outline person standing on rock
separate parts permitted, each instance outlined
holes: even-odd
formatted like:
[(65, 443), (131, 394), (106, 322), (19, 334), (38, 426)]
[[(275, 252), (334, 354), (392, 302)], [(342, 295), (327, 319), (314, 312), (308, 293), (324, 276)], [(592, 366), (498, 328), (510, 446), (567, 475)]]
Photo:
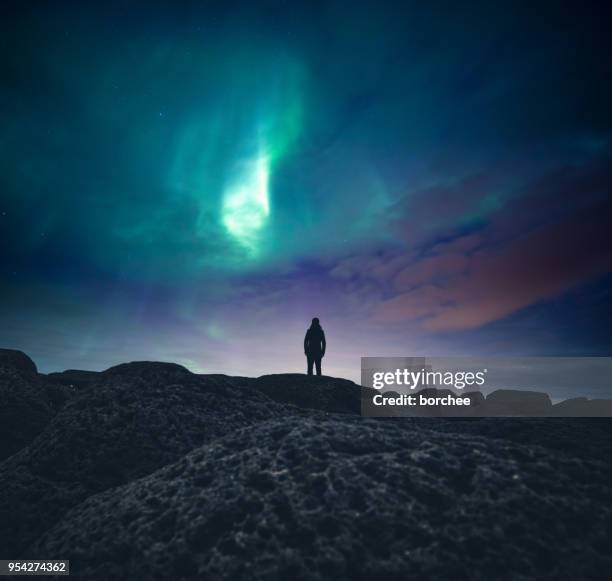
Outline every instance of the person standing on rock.
[(326, 346), (326, 341), (324, 332), (319, 322), (319, 318), (312, 318), (312, 323), (309, 329), (307, 330), (304, 341), (304, 351), (307, 358), (307, 371), (308, 375), (313, 375), (313, 365), (315, 365), (317, 375), (321, 376), (321, 362), (322, 358), (325, 354)]

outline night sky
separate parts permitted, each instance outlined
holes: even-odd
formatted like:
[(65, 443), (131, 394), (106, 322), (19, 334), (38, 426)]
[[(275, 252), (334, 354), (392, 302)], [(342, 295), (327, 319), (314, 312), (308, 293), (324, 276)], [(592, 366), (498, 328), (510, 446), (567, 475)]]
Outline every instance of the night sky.
[(2, 6), (0, 79), (0, 346), (25, 350), (45, 372), (73, 368), (98, 369), (133, 359), (176, 361), (195, 371), (248, 375), (304, 371), (303, 336), (311, 318), (318, 315), (329, 339), (323, 373), (358, 379), (360, 356), (457, 355), (612, 355), (612, 45), (603, 2), (535, 2), (228, 2), (192, 3), (21, 2)]

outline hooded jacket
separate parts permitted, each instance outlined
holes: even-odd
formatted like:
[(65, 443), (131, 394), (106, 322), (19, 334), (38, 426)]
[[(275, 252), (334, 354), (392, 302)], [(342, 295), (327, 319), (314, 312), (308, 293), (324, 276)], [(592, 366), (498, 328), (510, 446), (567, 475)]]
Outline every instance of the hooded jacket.
[(306, 354), (315, 357), (321, 357), (325, 354), (326, 344), (325, 336), (322, 327), (319, 325), (312, 324), (306, 333), (304, 341), (304, 350)]

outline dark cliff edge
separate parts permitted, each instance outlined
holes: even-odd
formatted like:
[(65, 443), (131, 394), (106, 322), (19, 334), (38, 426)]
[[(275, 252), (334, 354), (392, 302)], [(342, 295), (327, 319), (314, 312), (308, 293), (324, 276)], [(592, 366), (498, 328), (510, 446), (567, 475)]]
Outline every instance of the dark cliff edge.
[[(612, 516), (612, 422), (606, 419), (524, 418), (361, 418), (363, 390), (348, 380), (290, 374), (253, 378), (194, 374), (177, 364), (146, 362), (123, 364), (99, 373), (75, 370), (43, 376), (26, 356), (0, 350), (0, 414), (4, 457), (0, 464), (0, 545), (6, 558), (71, 559), (71, 575), (84, 580), (307, 579), (598, 579), (609, 560)], [(528, 396), (530, 404), (544, 408), (551, 415), (591, 404), (583, 399), (553, 405), (540, 395)], [(492, 404), (524, 409), (526, 400), (511, 392), (486, 397)]]

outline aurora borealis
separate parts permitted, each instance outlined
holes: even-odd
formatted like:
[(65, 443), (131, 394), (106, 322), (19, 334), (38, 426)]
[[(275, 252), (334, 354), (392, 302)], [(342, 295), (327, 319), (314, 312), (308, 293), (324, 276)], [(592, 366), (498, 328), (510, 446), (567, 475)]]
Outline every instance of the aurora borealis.
[(612, 61), (605, 9), (589, 3), (420, 3), (276, 2), (94, 3), (24, 2), (13, 5), (2, 24), (2, 122), (0, 126), (1, 346), (26, 350), (46, 372), (71, 367), (101, 369), (119, 362), (140, 359), (176, 361), (195, 371), (250, 375), (303, 369), (302, 337), (311, 318), (319, 316), (329, 341), (324, 372), (357, 379), (361, 355), (609, 355), (611, 347), (612, 215)]

